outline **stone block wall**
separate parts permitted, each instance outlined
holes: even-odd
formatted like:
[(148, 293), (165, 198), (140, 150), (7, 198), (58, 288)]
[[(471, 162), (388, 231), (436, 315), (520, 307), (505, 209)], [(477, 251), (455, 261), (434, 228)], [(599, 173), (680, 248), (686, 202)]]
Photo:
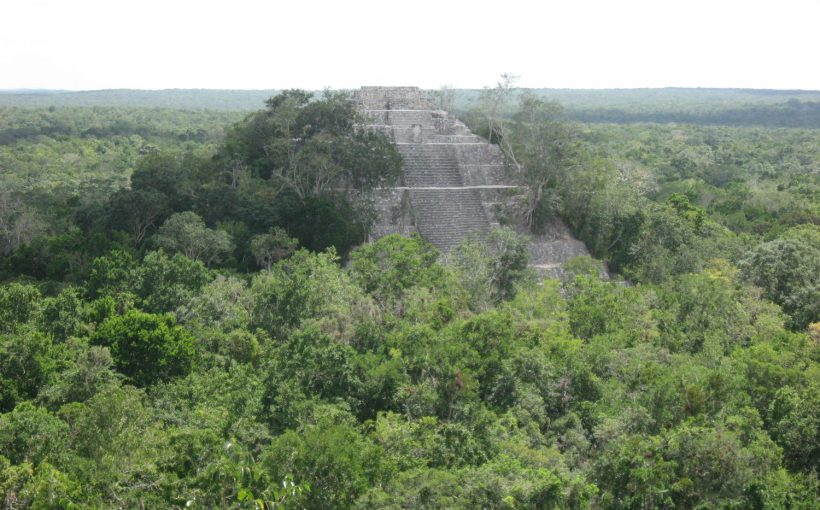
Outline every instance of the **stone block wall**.
[(362, 110), (397, 110), (401, 109), (414, 110), (433, 110), (432, 103), (426, 93), (422, 91), (417, 87), (386, 87), (370, 86), (368, 87), (363, 87), (354, 93), (354, 99), (358, 107)]
[(374, 207), (378, 216), (378, 220), (371, 230), (370, 237), (374, 240), (389, 234), (397, 234), (408, 236), (417, 231), (410, 202), (410, 197), (407, 189), (399, 188), (383, 188), (373, 192)]

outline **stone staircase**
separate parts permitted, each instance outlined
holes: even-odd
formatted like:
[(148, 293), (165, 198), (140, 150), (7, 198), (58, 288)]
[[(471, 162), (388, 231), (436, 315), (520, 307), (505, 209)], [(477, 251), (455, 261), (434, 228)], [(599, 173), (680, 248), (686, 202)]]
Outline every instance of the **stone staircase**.
[(433, 244), (446, 253), (456, 247), (467, 237), (473, 236), (483, 239), (489, 232), (490, 226), (483, 208), (480, 195), (477, 190), (468, 188), (455, 188), (451, 189), (410, 189), (410, 195), (415, 217), (417, 230), (424, 239)]
[(458, 166), (455, 153), (450, 145), (444, 144), (438, 144), (407, 143), (397, 145), (398, 152), (402, 155), (404, 163), (404, 185), (410, 187), (463, 187), (463, 181)]
[(418, 89), (407, 87), (397, 88), (365, 87), (354, 96), (354, 101), (367, 119), (367, 127), (381, 132), (391, 137), (404, 161), (402, 184), (402, 204), (398, 204), (396, 192), (377, 191), (376, 202), (379, 219), (371, 234), (374, 239), (392, 232), (405, 233), (414, 231), (446, 253), (458, 245), (469, 236), (485, 237), (491, 228), (479, 189), (467, 187), (461, 167), (459, 146), (467, 144), (486, 144), (463, 124), (445, 112), (433, 109)]

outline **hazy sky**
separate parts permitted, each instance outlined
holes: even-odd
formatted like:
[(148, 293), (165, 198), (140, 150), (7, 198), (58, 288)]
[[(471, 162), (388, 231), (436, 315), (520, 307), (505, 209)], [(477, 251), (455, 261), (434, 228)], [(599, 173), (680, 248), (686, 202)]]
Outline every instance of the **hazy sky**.
[(521, 75), (520, 85), (530, 87), (584, 88), (680, 86), (820, 89), (820, 0), (604, 0), (524, 1), (384, 0), (288, 1), (77, 0), (0, 0), (0, 89), (23, 88), (99, 89), (104, 88), (350, 88), (366, 85), (418, 85), (429, 89), (448, 84), (458, 87), (492, 86), (503, 71)]

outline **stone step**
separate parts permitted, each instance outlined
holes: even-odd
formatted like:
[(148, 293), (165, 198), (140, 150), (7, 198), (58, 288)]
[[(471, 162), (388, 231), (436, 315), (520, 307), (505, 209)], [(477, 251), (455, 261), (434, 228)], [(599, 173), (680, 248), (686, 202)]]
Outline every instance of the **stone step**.
[(411, 125), (434, 126), (434, 119), (430, 111), (410, 110), (399, 110), (397, 111), (385, 111), (376, 118), (387, 124), (394, 126)]
[(589, 253), (584, 243), (576, 239), (565, 239), (549, 241), (542, 241), (536, 238), (530, 244), (531, 263), (536, 265), (553, 264), (561, 265), (576, 256), (589, 256)]
[(404, 181), (407, 186), (462, 186), (463, 182), (455, 153), (452, 148), (445, 145), (429, 146), (422, 144), (408, 144), (397, 146), (404, 161)]
[(397, 145), (399, 152), (410, 154), (428, 154), (443, 153), (452, 154), (455, 148), (453, 144), (418, 143), (405, 143)]
[(405, 158), (404, 161), (406, 167), (412, 167), (413, 169), (430, 167), (441, 168), (458, 168), (459, 166), (456, 161), (443, 159), (411, 159)]
[(429, 148), (419, 149), (410, 149), (400, 150), (400, 152), (408, 157), (427, 157), (431, 158), (440, 157), (446, 157), (452, 159), (456, 156), (454, 152), (455, 146), (447, 144), (443, 144), (441, 145), (428, 145)]
[(447, 252), (457, 246), (467, 237), (473, 235), (485, 237), (489, 230), (489, 223), (481, 203), (481, 197), (477, 190), (463, 189), (433, 190), (410, 190), (410, 198), (415, 216), (416, 228), (423, 237), (443, 251)]
[(441, 175), (457, 181), (449, 186), (458, 186), (462, 185), (461, 175), (457, 167), (453, 165), (441, 165), (437, 166), (423, 165), (406, 165), (404, 175), (413, 177), (420, 176)]
[(414, 169), (428, 167), (447, 167), (458, 168), (458, 163), (452, 159), (449, 160), (445, 159), (423, 159), (404, 159), (405, 167), (411, 167)]
[(481, 143), (482, 139), (475, 135), (451, 135), (435, 134), (427, 137), (426, 141), (430, 143)]
[(425, 157), (423, 156), (408, 156), (403, 158), (404, 162), (408, 165), (422, 166), (426, 165), (441, 166), (458, 166), (457, 162), (453, 158), (449, 158), (438, 156)]
[(452, 187), (459, 186), (461, 182), (453, 182), (457, 180), (457, 176), (450, 175), (446, 176), (436, 175), (415, 175), (409, 177), (405, 175), (405, 185), (410, 188), (417, 187)]

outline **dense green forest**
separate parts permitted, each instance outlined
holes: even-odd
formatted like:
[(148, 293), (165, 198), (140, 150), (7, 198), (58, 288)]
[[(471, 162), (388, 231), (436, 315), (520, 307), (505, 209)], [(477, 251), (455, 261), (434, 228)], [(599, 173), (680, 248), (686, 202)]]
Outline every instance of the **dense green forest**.
[[(506, 91), (502, 88), (441, 94), (473, 128), (503, 149), (526, 196), (485, 243), (468, 242), (446, 257), (421, 239), (390, 236), (364, 245), (374, 215), (367, 191), (398, 180), (402, 161), (387, 138), (357, 129), (358, 117), (344, 93), (272, 92), (241, 108), (218, 92), (111, 93), (114, 105), (89, 92), (88, 104), (0, 93), (0, 170), (0, 487), (2, 508), (297, 508), (814, 509), (820, 496), (820, 135), (811, 93), (734, 92), (735, 102), (714, 91), (691, 98), (675, 90), (652, 98), (587, 95), (587, 113), (625, 111), (634, 118), (583, 117), (539, 92)], [(559, 216), (597, 257), (570, 260), (567, 281), (538, 281), (527, 268), (526, 237), (510, 228), (524, 223), (536, 234)], [(734, 111), (755, 112), (753, 121), (732, 121)], [(609, 282), (599, 278), (602, 262), (615, 277)], [(769, 109), (783, 111), (784, 119), (768, 122)]]

